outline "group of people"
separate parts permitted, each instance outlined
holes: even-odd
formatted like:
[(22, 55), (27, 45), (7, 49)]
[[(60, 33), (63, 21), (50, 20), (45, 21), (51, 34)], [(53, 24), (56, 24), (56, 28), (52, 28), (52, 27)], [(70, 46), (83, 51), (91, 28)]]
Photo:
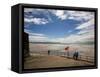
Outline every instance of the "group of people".
[[(75, 53), (74, 51), (73, 58), (74, 60), (78, 60), (79, 56), (79, 52), (77, 50)], [(50, 55), (50, 50), (48, 50), (48, 55)], [(67, 56), (69, 56), (69, 52), (67, 52)]]
[(78, 60), (79, 54), (79, 52), (74, 52), (73, 57), (73, 59)]

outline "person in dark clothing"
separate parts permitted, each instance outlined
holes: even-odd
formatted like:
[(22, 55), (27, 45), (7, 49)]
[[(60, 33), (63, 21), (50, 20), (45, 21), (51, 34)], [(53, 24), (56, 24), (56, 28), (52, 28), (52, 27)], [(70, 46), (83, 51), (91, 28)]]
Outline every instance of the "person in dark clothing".
[(77, 60), (78, 59), (79, 53), (77, 52), (76, 51), (73, 55), (73, 59)]
[(75, 60), (76, 52), (74, 52), (73, 56), (73, 60), (74, 58)]
[(48, 55), (50, 55), (50, 50), (48, 50)]
[(76, 52), (76, 61), (78, 58), (79, 54), (80, 53)]

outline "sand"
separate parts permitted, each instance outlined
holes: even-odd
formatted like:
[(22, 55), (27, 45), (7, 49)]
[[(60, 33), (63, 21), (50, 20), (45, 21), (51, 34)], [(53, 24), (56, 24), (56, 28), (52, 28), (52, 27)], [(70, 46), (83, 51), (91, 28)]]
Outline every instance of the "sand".
[(79, 66), (85, 66), (89, 65), (89, 66), (94, 64), (89, 62), (83, 61), (75, 60), (63, 57), (57, 56), (51, 56), (41, 55), (43, 56), (37, 55), (33, 55), (31, 56), (25, 59), (27, 60), (24, 62), (24, 69), (34, 69), (43, 68), (47, 68), (60, 67), (66, 67)]

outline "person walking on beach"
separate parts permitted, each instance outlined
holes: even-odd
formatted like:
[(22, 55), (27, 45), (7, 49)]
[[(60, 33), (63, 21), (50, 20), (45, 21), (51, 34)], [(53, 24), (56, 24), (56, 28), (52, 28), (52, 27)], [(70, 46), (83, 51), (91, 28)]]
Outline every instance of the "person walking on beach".
[(50, 50), (48, 50), (48, 55), (50, 55)]
[(76, 60), (78, 60), (79, 53), (77, 51), (76, 54)]
[(73, 56), (73, 60), (74, 58), (75, 60), (76, 52), (74, 52)]
[(79, 54), (79, 52), (74, 52), (73, 57), (73, 59), (78, 60)]

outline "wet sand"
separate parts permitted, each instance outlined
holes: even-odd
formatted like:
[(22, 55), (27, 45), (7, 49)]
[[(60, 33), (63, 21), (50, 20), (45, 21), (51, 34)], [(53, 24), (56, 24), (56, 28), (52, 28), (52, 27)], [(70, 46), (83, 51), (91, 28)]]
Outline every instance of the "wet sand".
[(26, 61), (24, 63), (24, 69), (34, 69), (43, 68), (47, 68), (60, 67), (67, 67), (78, 66), (82, 66), (93, 65), (93, 63), (91, 63), (84, 61), (75, 60), (63, 57), (57, 56), (52, 56), (40, 55), (42, 56), (38, 55), (31, 55), (30, 57), (26, 58)]

